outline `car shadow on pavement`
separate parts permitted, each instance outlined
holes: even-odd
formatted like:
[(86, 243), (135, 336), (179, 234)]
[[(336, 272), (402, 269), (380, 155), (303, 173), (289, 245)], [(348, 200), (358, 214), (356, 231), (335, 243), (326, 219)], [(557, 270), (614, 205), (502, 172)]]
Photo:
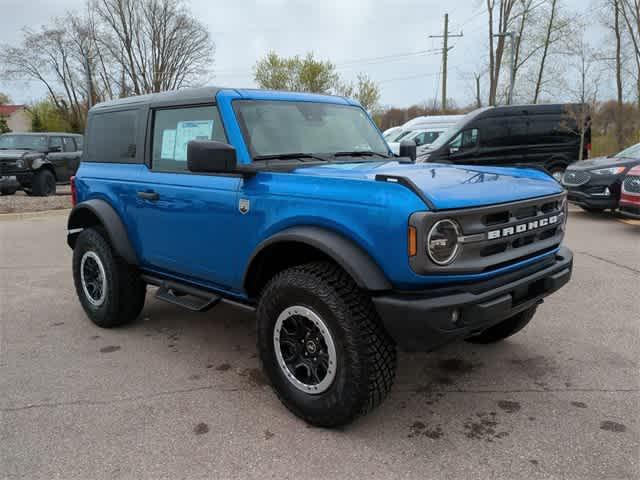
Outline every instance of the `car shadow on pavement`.
[[(493, 345), (474, 345), (463, 342), (455, 343), (431, 353), (400, 353), (395, 385), (386, 401), (369, 415), (344, 428), (343, 431), (398, 429), (402, 425), (402, 436), (438, 439), (447, 433), (447, 425), (457, 423), (459, 432), (471, 439), (497, 441), (509, 435), (509, 430), (498, 428), (501, 415), (516, 415), (521, 409), (521, 403), (513, 398), (519, 392), (545, 392), (570, 386), (569, 375), (553, 358), (542, 355), (519, 340), (511, 340)], [(205, 314), (189, 312), (153, 299), (151, 288), (140, 320), (127, 328), (129, 336), (158, 343), (164, 350), (163, 356), (179, 363), (177, 370), (183, 378), (197, 385), (209, 385), (215, 390), (221, 381), (228, 389), (252, 391), (260, 395), (264, 407), (272, 417), (292, 416), (278, 401), (262, 371), (256, 346), (255, 314), (223, 303)], [(467, 394), (488, 396), (491, 409), (469, 404)]]

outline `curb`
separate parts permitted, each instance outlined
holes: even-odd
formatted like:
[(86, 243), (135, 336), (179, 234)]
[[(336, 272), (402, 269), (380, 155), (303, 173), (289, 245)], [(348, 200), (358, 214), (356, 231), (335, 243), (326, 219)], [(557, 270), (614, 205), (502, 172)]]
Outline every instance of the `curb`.
[(68, 215), (71, 209), (56, 209), (54, 210), (49, 210), (33, 212), (13, 213), (8, 213), (0, 214), (0, 222), (4, 221), (21, 220), (34, 218), (55, 216)]

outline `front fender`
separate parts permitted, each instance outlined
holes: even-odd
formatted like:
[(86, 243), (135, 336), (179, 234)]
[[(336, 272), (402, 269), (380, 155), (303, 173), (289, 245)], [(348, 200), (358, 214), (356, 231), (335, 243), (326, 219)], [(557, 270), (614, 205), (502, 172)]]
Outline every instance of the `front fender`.
[(335, 232), (317, 226), (294, 226), (273, 235), (259, 244), (251, 256), (243, 277), (243, 285), (246, 283), (255, 259), (270, 246), (282, 242), (294, 242), (306, 244), (322, 252), (332, 259), (352, 277), (358, 286), (364, 289), (374, 291), (382, 291), (389, 290), (393, 287), (384, 273), (373, 259), (364, 250), (351, 240)]

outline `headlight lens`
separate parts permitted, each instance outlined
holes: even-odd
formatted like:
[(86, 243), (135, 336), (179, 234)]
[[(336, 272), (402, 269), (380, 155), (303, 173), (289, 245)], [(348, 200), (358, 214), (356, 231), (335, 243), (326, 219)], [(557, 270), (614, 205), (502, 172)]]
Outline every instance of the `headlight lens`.
[(22, 159), (18, 159), (15, 164), (17, 168), (21, 169), (24, 168), (25, 165), (23, 160)]
[(453, 262), (459, 253), (460, 247), (459, 238), (461, 234), (459, 226), (454, 220), (448, 219), (443, 219), (436, 222), (429, 231), (427, 238), (427, 251), (428, 255), (433, 262), (439, 265), (447, 265)]
[(599, 175), (616, 175), (621, 173), (624, 172), (626, 167), (621, 166), (619, 167), (613, 167), (594, 170), (591, 171), (592, 174)]

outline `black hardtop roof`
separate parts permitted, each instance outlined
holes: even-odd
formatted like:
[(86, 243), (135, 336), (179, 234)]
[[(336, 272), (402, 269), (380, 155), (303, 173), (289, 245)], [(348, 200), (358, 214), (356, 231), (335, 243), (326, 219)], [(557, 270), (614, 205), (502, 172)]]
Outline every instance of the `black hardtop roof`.
[(82, 134), (63, 132), (8, 132), (2, 135), (12, 135), (35, 136), (70, 136), (81, 137)]
[(129, 97), (107, 101), (97, 104), (91, 109), (92, 113), (104, 110), (130, 107), (134, 108), (146, 105), (159, 106), (165, 106), (211, 102), (222, 88), (219, 87), (202, 87), (198, 88), (191, 88)]
[(542, 114), (562, 114), (575, 109), (580, 110), (583, 108), (589, 108), (584, 104), (574, 104), (568, 103), (566, 104), (531, 104), (513, 105), (497, 106), (489, 108), (478, 114), (476, 118), (485, 117), (511, 116), (515, 115)]

